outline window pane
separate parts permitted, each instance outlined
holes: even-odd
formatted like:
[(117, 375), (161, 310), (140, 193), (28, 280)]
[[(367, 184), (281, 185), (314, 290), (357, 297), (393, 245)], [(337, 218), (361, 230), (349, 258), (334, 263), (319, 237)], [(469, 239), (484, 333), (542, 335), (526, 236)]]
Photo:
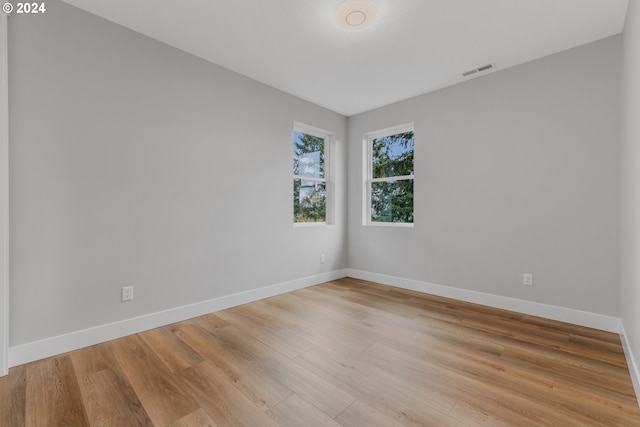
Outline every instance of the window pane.
[(301, 180), (302, 179), (294, 179), (294, 222), (326, 222), (326, 183), (322, 182)]
[(293, 171), (294, 175), (320, 178), (324, 178), (325, 148), (325, 142), (324, 138), (319, 137), (303, 133), (298, 131), (294, 131), (294, 156)]
[(372, 144), (372, 178), (378, 178), (413, 175), (414, 169), (414, 158), (413, 154), (414, 148), (414, 133), (412, 131), (391, 135), (373, 139)]
[(406, 180), (375, 182), (371, 183), (371, 222), (388, 222), (413, 223), (413, 179)]

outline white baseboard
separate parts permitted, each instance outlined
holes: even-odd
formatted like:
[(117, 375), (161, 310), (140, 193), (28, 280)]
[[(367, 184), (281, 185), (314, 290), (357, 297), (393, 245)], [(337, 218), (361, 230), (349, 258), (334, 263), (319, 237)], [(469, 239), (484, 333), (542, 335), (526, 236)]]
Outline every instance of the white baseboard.
[[(15, 346), (9, 348), (9, 366), (11, 367), (31, 362), (122, 337), (228, 308), (337, 279), (347, 276), (393, 286), (484, 305), (617, 333), (621, 333), (621, 322), (619, 318), (506, 297), (424, 282), (352, 269), (343, 269), (263, 287), (167, 310), (90, 328)], [(634, 385), (638, 391), (638, 369), (632, 357), (627, 356), (634, 381)]]
[(167, 310), (90, 328), (15, 346), (9, 348), (9, 365), (12, 367), (86, 347), (188, 319), (273, 296), (341, 278), (346, 276), (346, 270), (338, 270), (330, 272), (263, 287)]
[(640, 407), (640, 370), (633, 353), (624, 328), (624, 324), (622, 323), (620, 332), (622, 344), (627, 362), (630, 375), (635, 392), (636, 398)]
[(593, 328), (610, 332), (620, 333), (621, 320), (616, 317), (534, 302), (496, 295), (413, 280), (353, 269), (347, 269), (346, 272), (349, 277), (375, 282), (387, 285), (426, 293), (483, 305), (521, 313)]

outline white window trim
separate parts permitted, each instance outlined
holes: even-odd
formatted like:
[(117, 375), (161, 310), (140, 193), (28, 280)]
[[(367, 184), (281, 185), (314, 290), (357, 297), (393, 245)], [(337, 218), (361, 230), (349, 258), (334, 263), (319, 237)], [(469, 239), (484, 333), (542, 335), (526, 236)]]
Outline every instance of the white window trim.
[[(404, 180), (414, 180), (415, 186), (415, 175), (410, 175), (379, 178), (373, 178), (372, 163), (372, 141), (377, 138), (412, 131), (415, 136), (414, 123), (412, 122), (367, 133), (363, 137), (363, 169), (364, 173), (363, 186), (363, 226), (388, 227), (413, 228), (415, 223), (415, 198), (414, 201), (414, 222), (410, 223), (384, 222), (375, 222), (371, 221), (371, 184), (375, 182), (395, 181)], [(414, 154), (415, 152), (415, 144), (414, 146)]]
[(293, 227), (310, 227), (331, 225), (335, 223), (335, 192), (333, 176), (334, 176), (334, 148), (335, 138), (334, 133), (312, 126), (298, 122), (294, 122), (293, 133), (298, 132), (304, 133), (324, 139), (325, 163), (324, 178), (320, 178), (296, 175), (293, 175), (293, 179), (299, 179), (307, 181), (320, 182), (325, 183), (326, 193), (326, 221), (322, 222), (295, 222), (295, 217), (292, 217)]
[(293, 224), (294, 228), (300, 228), (313, 227), (324, 226), (329, 225), (326, 221), (324, 222), (294, 222)]

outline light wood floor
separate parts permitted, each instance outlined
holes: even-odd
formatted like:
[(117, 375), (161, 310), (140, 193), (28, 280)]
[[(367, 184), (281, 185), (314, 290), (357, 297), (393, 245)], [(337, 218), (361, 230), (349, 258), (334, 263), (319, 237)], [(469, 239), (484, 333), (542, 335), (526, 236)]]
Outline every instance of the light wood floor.
[(350, 279), (343, 279), (234, 308), (11, 369), (9, 376), (0, 379), (0, 426), (32, 426), (291, 426), (295, 427), (328, 426), (370, 427), (433, 426), (475, 427), (480, 426), (640, 426), (640, 415), (618, 335)]

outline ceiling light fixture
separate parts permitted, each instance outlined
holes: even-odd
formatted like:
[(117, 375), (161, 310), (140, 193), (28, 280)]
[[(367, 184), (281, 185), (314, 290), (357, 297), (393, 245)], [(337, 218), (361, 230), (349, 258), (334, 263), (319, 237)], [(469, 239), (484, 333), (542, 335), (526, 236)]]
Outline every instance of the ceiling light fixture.
[(373, 23), (376, 16), (376, 6), (370, 0), (345, 0), (339, 7), (337, 11), (336, 17), (339, 27), (352, 31), (361, 30), (368, 27)]

